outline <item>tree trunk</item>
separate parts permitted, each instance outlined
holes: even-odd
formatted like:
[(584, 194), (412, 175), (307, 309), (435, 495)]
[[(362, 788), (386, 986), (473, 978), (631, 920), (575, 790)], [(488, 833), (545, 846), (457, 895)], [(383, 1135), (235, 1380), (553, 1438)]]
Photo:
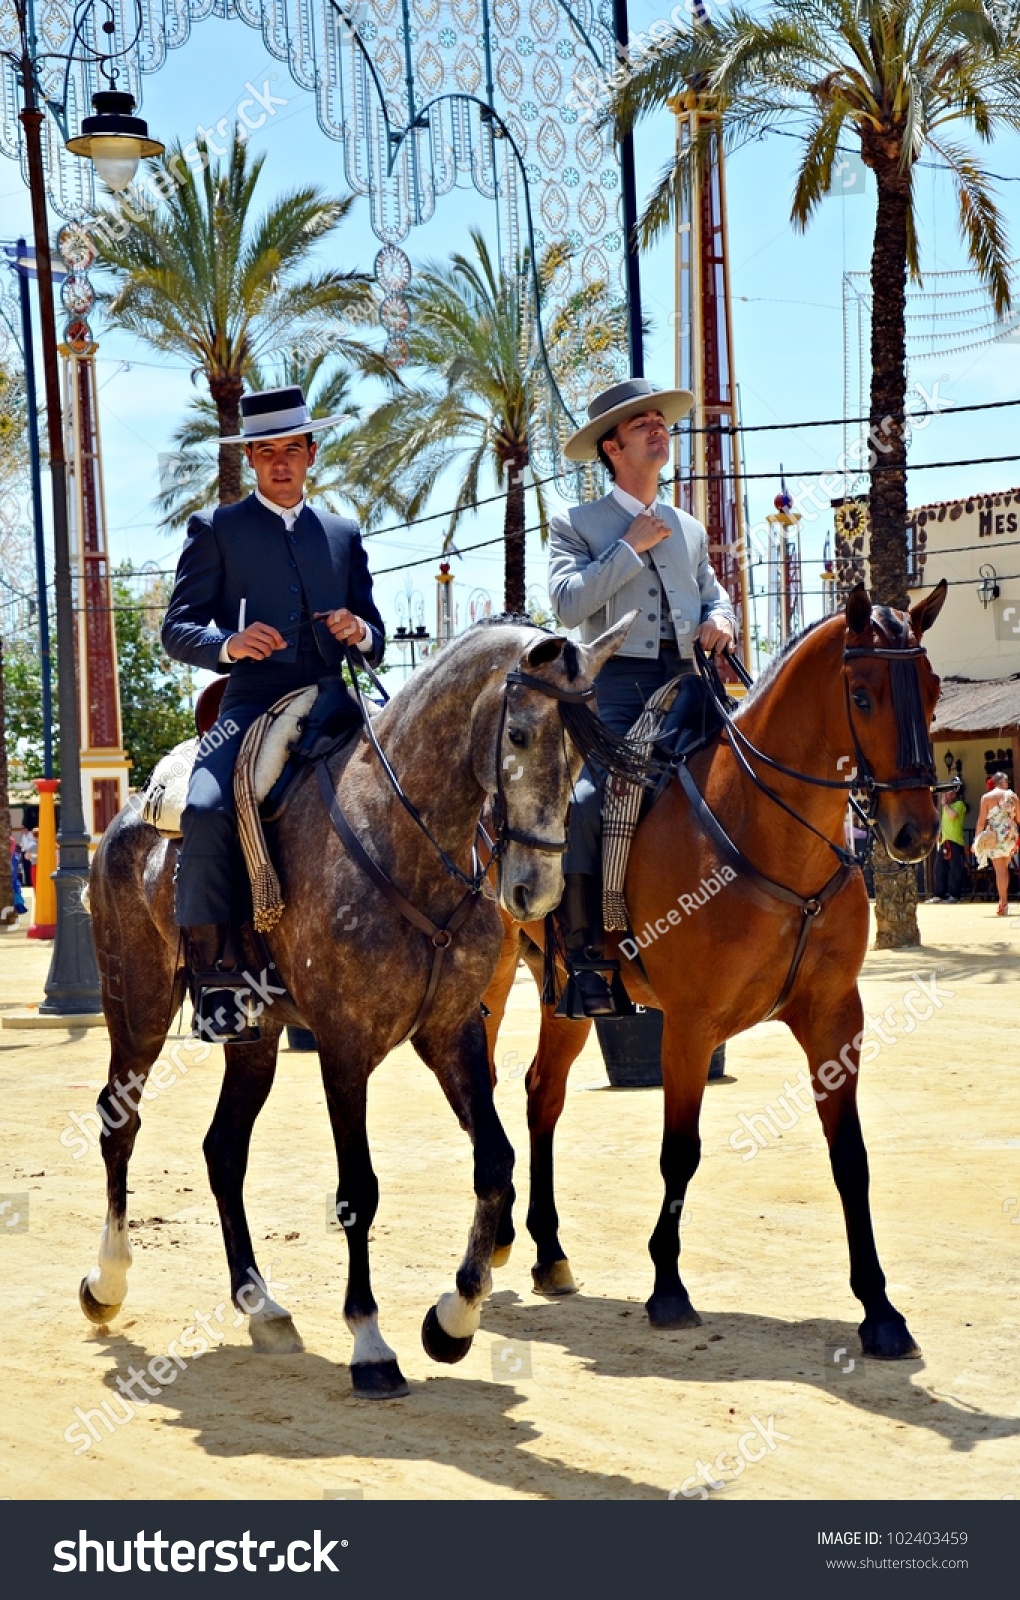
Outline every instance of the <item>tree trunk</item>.
[(13, 894), (10, 858), (11, 821), (9, 803), (9, 780), (6, 737), (6, 707), (4, 687), (3, 656), (3, 641), (0, 637), (0, 848), (3, 856), (0, 860), (0, 933), (14, 926)]
[[(239, 405), (244, 383), (240, 377), (232, 374), (208, 378), (210, 391), (217, 409), (218, 431), (221, 438), (234, 436), (240, 431), (239, 418)], [(242, 499), (241, 474), (242, 445), (220, 443), (218, 454), (218, 499), (220, 505), (232, 504)]]
[(908, 220), (911, 203), (910, 176), (901, 173), (887, 152), (875, 153), (872, 162), (878, 188), (878, 207), (871, 265), (872, 311), (871, 358), (871, 395), (870, 568), (873, 597), (880, 603), (903, 609), (907, 604), (907, 533), (906, 450), (904, 414), (906, 387), (905, 320)]
[(504, 607), (507, 613), (523, 615), (526, 611), (525, 562), (525, 501), (524, 470), (527, 464), (527, 457), (514, 457), (507, 464), (508, 489), (505, 510), (504, 536), (505, 544), (505, 588)]
[[(870, 575), (872, 596), (879, 603), (903, 609), (907, 604), (907, 515), (905, 406), (906, 384), (905, 322), (908, 222), (912, 202), (911, 177), (899, 167), (900, 138), (874, 135), (861, 141), (864, 160), (874, 171), (879, 195), (871, 265), (872, 310), (870, 436)], [(885, 875), (892, 865), (880, 842), (876, 851), (875, 901), (877, 926), (876, 948), (901, 948), (920, 944), (915, 868)]]

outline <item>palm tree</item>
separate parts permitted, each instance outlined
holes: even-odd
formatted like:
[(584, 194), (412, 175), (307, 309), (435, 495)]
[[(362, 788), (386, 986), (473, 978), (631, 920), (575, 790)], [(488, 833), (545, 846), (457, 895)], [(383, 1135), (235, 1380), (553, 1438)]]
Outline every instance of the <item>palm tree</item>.
[[(880, 602), (902, 607), (907, 603), (907, 468), (905, 314), (907, 277), (921, 278), (913, 173), (925, 152), (951, 173), (957, 195), (959, 226), (971, 261), (1000, 316), (1010, 308), (1008, 247), (991, 180), (980, 160), (957, 136), (962, 127), (987, 144), (999, 129), (1020, 129), (1020, 23), (1014, 7), (995, 9), (979, 0), (777, 0), (763, 16), (739, 7), (720, 12), (716, 21), (678, 32), (617, 91), (611, 108), (622, 131), (663, 106), (682, 89), (694, 86), (716, 116), (705, 119), (700, 136), (664, 170), (640, 224), (645, 243), (670, 221), (720, 128), (727, 148), (796, 117), (805, 141), (790, 212), (795, 227), (803, 230), (830, 189), (838, 153), (853, 139), (877, 184), (877, 213), (872, 249), (870, 558), (872, 588)], [(878, 879), (879, 946), (917, 944), (913, 872)]]
[[(440, 473), (458, 459), (462, 462), (460, 483), (445, 534), (448, 548), (464, 515), (478, 503), (483, 470), (488, 466), (499, 490), (506, 490), (504, 517), (505, 605), (512, 614), (525, 612), (525, 482), (537, 435), (550, 407), (549, 383), (540, 334), (530, 260), (526, 255), (511, 271), (496, 265), (480, 232), (472, 230), (473, 257), (455, 254), (448, 263), (429, 263), (416, 276), (407, 292), (411, 321), (406, 335), (410, 364), (426, 375), (377, 408), (337, 446), (352, 492), (386, 496), (409, 522), (422, 513)], [(554, 371), (562, 378), (587, 358), (593, 345), (606, 346), (623, 341), (626, 321), (621, 307), (608, 307), (599, 322), (594, 314), (606, 306), (605, 284), (595, 283), (574, 294), (552, 321), (545, 340)], [(536, 273), (541, 295), (567, 259), (562, 246), (546, 251)], [(544, 540), (548, 507), (541, 483), (535, 483), (536, 508)]]
[[(160, 350), (184, 356), (207, 382), (220, 438), (239, 433), (238, 407), (245, 382), (259, 362), (292, 346), (316, 324), (319, 332), (328, 321), (331, 351), (364, 370), (385, 371), (385, 363), (347, 329), (373, 319), (374, 296), (368, 275), (334, 269), (301, 275), (312, 249), (346, 219), (355, 198), (331, 199), (309, 186), (277, 198), (259, 219), (253, 215), (253, 198), (265, 158), (250, 159), (246, 144), (236, 137), (226, 163), (212, 162), (204, 142), (197, 143), (204, 165), (198, 174), (186, 164), (179, 144), (149, 165), (166, 203), (150, 211), (133, 212), (139, 219), (127, 227), (118, 213), (107, 209), (95, 234), (102, 258), (114, 275), (116, 290), (104, 298), (110, 320)], [(241, 498), (241, 446), (219, 445), (218, 494), (221, 505)]]

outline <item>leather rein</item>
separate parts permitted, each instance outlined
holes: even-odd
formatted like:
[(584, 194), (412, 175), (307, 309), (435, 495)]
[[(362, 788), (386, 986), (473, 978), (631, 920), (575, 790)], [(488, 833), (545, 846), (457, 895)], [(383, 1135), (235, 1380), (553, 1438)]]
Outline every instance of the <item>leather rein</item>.
[[(825, 906), (861, 868), (855, 856), (832, 841), (773, 790), (753, 769), (749, 757), (792, 779), (822, 788), (843, 790), (871, 831), (875, 828), (880, 794), (923, 788), (933, 793), (958, 788), (958, 782), (938, 783), (933, 754), (920, 696), (916, 662), (928, 654), (922, 645), (899, 648), (880, 646), (846, 647), (843, 654), (843, 677), (848, 724), (858, 765), (848, 779), (828, 780), (786, 766), (752, 744), (735, 721), (717, 669), (699, 644), (695, 643), (695, 661), (723, 719), (721, 731), (741, 768), (758, 790), (827, 845), (840, 865), (817, 893), (807, 897), (760, 872), (732, 839), (702, 795), (683, 755), (672, 760), (685, 794), (699, 822), (723, 856), (737, 872), (767, 897), (798, 908), (803, 915), (794, 954), (782, 989), (763, 1020), (771, 1020), (785, 1004), (794, 985), (812, 927)], [(848, 665), (858, 659), (887, 660), (909, 666), (912, 681), (891, 665), (893, 705), (897, 721), (899, 766), (913, 768), (913, 774), (886, 780), (876, 778), (861, 746), (854, 717)], [(727, 651), (727, 659), (747, 689), (753, 681), (740, 659)], [(867, 811), (854, 800), (853, 792), (867, 795)], [(887, 638), (879, 622), (872, 623)]]
[[(505, 784), (503, 748), (511, 689), (531, 690), (561, 702), (581, 703), (594, 698), (594, 686), (571, 691), (515, 668), (505, 674), (495, 748), (496, 784), (492, 807), (494, 830), (492, 838), (479, 823), (478, 830), (489, 852), (489, 861), (482, 866), (475, 843), (472, 847), (473, 873), (466, 873), (438, 843), (417, 807), (406, 794), (377, 738), (357, 677), (357, 668), (348, 650), (345, 660), (366, 736), (397, 799), (432, 846), (446, 872), (464, 886), (466, 891), (443, 926), (416, 907), (400, 890), (359, 839), (344, 812), (325, 759), (318, 762), (316, 772), (319, 789), (333, 827), (351, 857), (391, 907), (431, 941), (432, 957), (425, 993), (411, 1025), (396, 1044), (406, 1043), (420, 1030), (430, 1012), (436, 996), (447, 950), (473, 910), (492, 865), (500, 872), (503, 854), (512, 842), (543, 853), (564, 854), (568, 839), (546, 840), (510, 826)], [(368, 662), (360, 663), (385, 701), (390, 697)]]

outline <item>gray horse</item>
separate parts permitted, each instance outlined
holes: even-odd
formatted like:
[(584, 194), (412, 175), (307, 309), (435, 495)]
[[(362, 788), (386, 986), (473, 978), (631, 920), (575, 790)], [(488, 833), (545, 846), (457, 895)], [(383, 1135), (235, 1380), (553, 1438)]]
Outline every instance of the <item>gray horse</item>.
[[(260, 1043), (225, 1046), (225, 1080), (203, 1149), (222, 1224), (234, 1304), (247, 1315), (254, 1348), (282, 1354), (304, 1348), (289, 1313), (273, 1299), (257, 1267), (242, 1199), (252, 1129), (273, 1084), (282, 1025), (299, 1020), (316, 1035), (338, 1162), (337, 1216), (345, 1227), (350, 1267), (343, 1315), (354, 1338), (351, 1372), (355, 1393), (384, 1398), (407, 1392), (396, 1358), (381, 1336), (370, 1282), (368, 1238), (379, 1198), (366, 1132), (367, 1083), (372, 1071), (411, 1030), (417, 1054), (432, 1069), (474, 1147), (475, 1215), (454, 1291), (443, 1295), (425, 1318), (422, 1341), (432, 1358), (450, 1363), (467, 1354), (489, 1289), (499, 1221), (511, 1191), (513, 1154), (494, 1107), (480, 999), (494, 974), (503, 936), (496, 900), (512, 918), (534, 920), (556, 907), (562, 892), (561, 850), (569, 801), (582, 756), (604, 747), (602, 730), (590, 709), (592, 678), (625, 637), (629, 618), (586, 649), (515, 620), (476, 626), (417, 671), (372, 722), (379, 745), (430, 835), (401, 803), (365, 733), (328, 765), (329, 784), (301, 779), (274, 828), (273, 849), (287, 909), (266, 942), (295, 1008), (268, 992)], [(105, 833), (91, 869), (90, 897), (112, 1050), (108, 1080), (99, 1097), (109, 1204), (97, 1262), (81, 1285), (81, 1307), (92, 1322), (106, 1325), (124, 1302), (131, 1256), (126, 1217), (127, 1172), (139, 1125), (138, 1098), (184, 989), (171, 903), (177, 844), (157, 834), (130, 802)], [(431, 940), (387, 899), (355, 845), (346, 849), (326, 806), (334, 795), (357, 840), (421, 917), (439, 931)], [(473, 853), (481, 810), (494, 796), (499, 829), (497, 895), (481, 893)], [(445, 953), (426, 1017), (419, 1017), (439, 944)]]

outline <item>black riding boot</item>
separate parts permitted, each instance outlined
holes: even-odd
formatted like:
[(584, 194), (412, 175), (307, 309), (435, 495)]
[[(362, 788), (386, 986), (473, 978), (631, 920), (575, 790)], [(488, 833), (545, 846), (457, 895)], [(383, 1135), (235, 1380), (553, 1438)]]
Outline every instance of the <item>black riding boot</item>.
[(567, 873), (559, 912), (569, 976), (556, 1015), (576, 1019), (614, 1016), (617, 1010), (610, 984), (605, 975), (610, 966), (601, 955), (602, 925), (598, 898), (599, 882), (593, 875), (579, 873)]
[(185, 946), (194, 1010), (192, 1035), (214, 1043), (255, 1043), (261, 1039), (250, 982), (242, 972), (225, 963), (229, 931), (225, 925), (204, 925), (185, 929)]

